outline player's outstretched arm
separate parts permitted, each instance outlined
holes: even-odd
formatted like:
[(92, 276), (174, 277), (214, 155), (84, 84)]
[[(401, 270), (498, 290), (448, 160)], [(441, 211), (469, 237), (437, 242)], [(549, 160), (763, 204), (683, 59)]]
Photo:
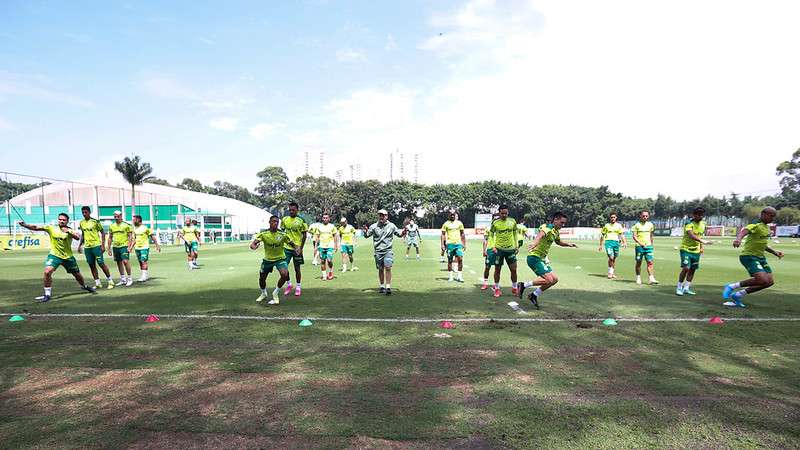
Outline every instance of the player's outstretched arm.
[(150, 234), (149, 237), (149, 238), (154, 244), (156, 248), (157, 252), (161, 253), (161, 247), (158, 241), (158, 240), (154, 234)]
[(578, 248), (577, 244), (564, 242), (559, 239), (560, 240), (555, 241), (556, 244), (562, 247)]
[(782, 259), (784, 255), (784, 253), (773, 249), (771, 247), (767, 247), (766, 246), (765, 251), (774, 255), (780, 259)]
[(255, 238), (250, 244), (249, 246), (251, 250), (257, 250), (260, 244), (260, 240), (257, 238)]
[(529, 246), (529, 251), (533, 251), (539, 244), (541, 240), (544, 236), (546, 234), (542, 231), (539, 231), (539, 232)]
[(73, 230), (67, 226), (63, 227), (61, 227), (61, 230), (67, 233), (75, 239), (82, 239), (82, 235), (75, 230)]
[(18, 222), (18, 224), (24, 228), (25, 228), (32, 231), (43, 231), (45, 230), (41, 227), (34, 225), (28, 224), (23, 221)]
[(744, 227), (737, 233), (737, 237), (736, 237), (733, 242), (733, 246), (734, 248), (738, 248), (741, 244), (742, 241), (750, 232), (751, 231)]
[(711, 241), (707, 240), (705, 240), (696, 235), (692, 230), (688, 231), (688, 236), (693, 240), (703, 245), (711, 245), (712, 243)]

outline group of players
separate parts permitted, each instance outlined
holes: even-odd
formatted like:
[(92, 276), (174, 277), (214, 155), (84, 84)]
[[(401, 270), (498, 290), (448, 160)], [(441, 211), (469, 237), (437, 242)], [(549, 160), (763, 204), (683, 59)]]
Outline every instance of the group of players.
[[(99, 221), (91, 217), (89, 207), (83, 207), (79, 233), (68, 227), (69, 217), (63, 213), (58, 216), (58, 225), (37, 226), (19, 222), (21, 226), (32, 231), (43, 231), (49, 235), (51, 243), (44, 270), (44, 294), (35, 300), (42, 302), (50, 301), (52, 293), (52, 275), (60, 265), (77, 280), (82, 289), (92, 293), (102, 286), (98, 269), (107, 277), (107, 289), (133, 285), (129, 255), (134, 250), (141, 271), (140, 282), (147, 282), (150, 242), (161, 252), (160, 246), (149, 228), (142, 224), (141, 216), (133, 215), (133, 225), (122, 220), (122, 211), (115, 211), (107, 234)], [(266, 285), (268, 275), (274, 270), (278, 270), (279, 278), (267, 305), (280, 304), (280, 294), (301, 296), (303, 251), (308, 235), (312, 235), (315, 261), (319, 260), (322, 280), (333, 280), (335, 252), (342, 254), (342, 272), (358, 270), (354, 261), (354, 248), (357, 230), (342, 217), (338, 226), (331, 223), (329, 214), (323, 214), (321, 223), (309, 225), (299, 214), (299, 205), (293, 202), (288, 205), (288, 214), (282, 218), (270, 216), (268, 229), (257, 234), (249, 245), (254, 251), (263, 245), (264, 255), (259, 273), (260, 303), (270, 298)], [(536, 277), (529, 281), (517, 281), (517, 256), (528, 234), (527, 227), (509, 216), (509, 208), (502, 204), (484, 234), (483, 251), (485, 262), (481, 290), (489, 289), (489, 274), (494, 266), (492, 292), (494, 297), (501, 297), (500, 279), (503, 265), (508, 265), (511, 280), (512, 294), (522, 298), (525, 290), (531, 289), (527, 297), (536, 308), (544, 292), (558, 283), (558, 277), (551, 267), (548, 255), (553, 244), (564, 247), (577, 247), (575, 243), (562, 242), (560, 232), (568, 217), (560, 212), (553, 214), (549, 223), (540, 226), (528, 248), (526, 263)], [(751, 278), (723, 286), (724, 306), (745, 307), (742, 297), (772, 286), (775, 282), (765, 252), (783, 258), (784, 254), (769, 247), (770, 225), (778, 212), (769, 206), (761, 212), (759, 221), (741, 228), (732, 245), (737, 248), (745, 243), (739, 259)], [(380, 294), (392, 295), (393, 237), (406, 237), (406, 259), (414, 246), (419, 260), (420, 228), (410, 220), (400, 229), (388, 220), (388, 211), (378, 210), (378, 221), (362, 229), (364, 238), (372, 238)], [(695, 295), (691, 286), (705, 248), (713, 243), (705, 238), (704, 208), (692, 210), (692, 219), (684, 226), (682, 243), (679, 250), (681, 269), (676, 290), (677, 295)], [(464, 225), (451, 210), (442, 228), (440, 240), (442, 256), (447, 258), (448, 281), (463, 282), (463, 259), (467, 244)], [(641, 211), (638, 222), (630, 228), (635, 245), (635, 263), (636, 283), (641, 284), (641, 264), (645, 260), (650, 284), (659, 284), (654, 275), (653, 239), (655, 226), (649, 221), (649, 211)], [(608, 279), (616, 279), (616, 261), (622, 248), (627, 247), (624, 228), (613, 212), (601, 230), (600, 249), (608, 256)], [(188, 269), (196, 269), (201, 236), (195, 222), (188, 218), (177, 236), (185, 245)], [(86, 282), (72, 253), (72, 239), (79, 240), (78, 253), (84, 253), (94, 280), (94, 286)], [(115, 283), (104, 260), (105, 251), (117, 264), (120, 280)], [(295, 283), (290, 280), (289, 263), (294, 267)]]

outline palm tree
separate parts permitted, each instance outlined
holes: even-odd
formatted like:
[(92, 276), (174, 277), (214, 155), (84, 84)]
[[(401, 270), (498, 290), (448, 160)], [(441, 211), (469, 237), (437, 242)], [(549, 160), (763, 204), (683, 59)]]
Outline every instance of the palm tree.
[(153, 170), (150, 164), (146, 162), (142, 163), (139, 156), (133, 156), (133, 158), (126, 157), (121, 161), (115, 162), (115, 168), (131, 186), (131, 197), (132, 214), (135, 214), (135, 186), (144, 184), (142, 183), (150, 180), (156, 177), (149, 176)]

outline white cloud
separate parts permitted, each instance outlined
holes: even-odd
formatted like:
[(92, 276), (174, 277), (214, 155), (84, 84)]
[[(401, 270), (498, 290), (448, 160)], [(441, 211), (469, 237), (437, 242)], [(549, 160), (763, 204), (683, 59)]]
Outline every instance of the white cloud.
[(345, 48), (343, 49), (339, 49), (336, 53), (336, 57), (338, 61), (343, 62), (360, 62), (366, 60), (366, 56), (363, 51), (349, 48)]
[(215, 129), (226, 131), (234, 131), (238, 129), (239, 122), (239, 118), (229, 117), (220, 117), (222, 118), (213, 119), (209, 121), (209, 126)]
[(172, 77), (163, 75), (148, 76), (142, 81), (141, 85), (145, 92), (160, 98), (183, 100), (197, 100), (199, 96), (190, 86)]
[(415, 92), (400, 88), (396, 88), (385, 92), (378, 90), (370, 89), (353, 92), (346, 97), (330, 101), (327, 108), (338, 126), (343, 126), (351, 130), (368, 130), (372, 131), (398, 128), (408, 126), (413, 120), (413, 105)]
[(4, 71), (0, 70), (0, 100), (5, 96), (18, 96), (32, 98), (45, 101), (67, 104), (82, 107), (93, 107), (94, 103), (79, 96), (61, 91), (51, 86), (54, 84), (48, 77), (40, 75), (27, 75)]
[(253, 126), (249, 128), (249, 134), (253, 139), (261, 140), (271, 135), (278, 129), (283, 127), (283, 124), (264, 123), (260, 123)]

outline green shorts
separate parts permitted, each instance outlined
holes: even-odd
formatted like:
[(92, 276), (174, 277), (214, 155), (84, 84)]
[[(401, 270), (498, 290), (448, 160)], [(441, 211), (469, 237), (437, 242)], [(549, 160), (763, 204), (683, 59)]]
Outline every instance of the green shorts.
[(680, 250), (681, 267), (695, 270), (699, 268), (700, 264), (700, 260), (701, 254), (688, 252), (684, 250)]
[(487, 267), (491, 266), (496, 265), (496, 259), (497, 261), (496, 255), (492, 248), (487, 248), (485, 262), (485, 266)]
[(531, 269), (537, 276), (543, 276), (548, 273), (552, 272), (552, 268), (542, 259), (538, 257), (530, 254), (527, 258), (527, 264)]
[(351, 244), (343, 244), (342, 243), (340, 251), (342, 255), (343, 254), (353, 255), (354, 251), (354, 246)]
[(304, 259), (302, 253), (300, 255), (296, 255), (294, 250), (286, 249), (284, 249), (285, 261), (288, 265), (289, 261), (293, 260), (295, 264), (300, 264), (300, 265), (304, 264)]
[(79, 273), (80, 271), (76, 260), (74, 256), (69, 258), (64, 259), (49, 253), (45, 261), (45, 267), (52, 267), (55, 269), (63, 265), (65, 269), (68, 273)]
[(329, 260), (333, 261), (334, 255), (335, 253), (333, 248), (327, 247), (319, 247), (318, 250), (319, 254), (319, 258), (322, 260)]
[(91, 266), (98, 264), (104, 264), (104, 255), (101, 246), (95, 246), (97, 247), (85, 248), (83, 249), (87, 262)]
[(620, 245), (619, 241), (610, 240), (606, 240), (604, 243), (604, 247), (608, 257), (611, 258), (617, 258), (619, 255)]
[(112, 247), (112, 252), (114, 261), (118, 261), (129, 260), (130, 255), (129, 254), (129, 250), (127, 246), (123, 247)]
[(501, 266), (503, 265), (504, 261), (508, 264), (513, 264), (517, 262), (517, 254), (515, 250), (506, 249), (502, 249), (498, 248), (495, 258), (495, 264)]
[(769, 266), (768, 262), (765, 257), (761, 257), (749, 255), (741, 255), (739, 258), (740, 262), (746, 269), (751, 276), (752, 276), (759, 272), (772, 273), (771, 267)]
[(446, 252), (448, 259), (452, 260), (452, 258), (457, 257), (463, 257), (464, 253), (463, 248), (464, 248), (462, 244), (455, 244), (448, 243), (446, 246)]
[(149, 248), (145, 249), (135, 249), (135, 253), (138, 261), (141, 262), (147, 262), (149, 259)]
[(271, 273), (275, 267), (279, 270), (288, 270), (288, 266), (287, 261), (283, 259), (275, 261), (271, 261), (264, 259), (262, 259), (260, 270), (260, 273), (267, 274)]
[(652, 262), (654, 258), (653, 253), (653, 246), (652, 245), (648, 246), (635, 246), (635, 260), (638, 262), (644, 259), (648, 262)]
[(193, 241), (191, 242), (185, 242), (185, 252), (188, 254), (193, 253), (197, 253), (199, 248), (199, 242), (197, 241)]

